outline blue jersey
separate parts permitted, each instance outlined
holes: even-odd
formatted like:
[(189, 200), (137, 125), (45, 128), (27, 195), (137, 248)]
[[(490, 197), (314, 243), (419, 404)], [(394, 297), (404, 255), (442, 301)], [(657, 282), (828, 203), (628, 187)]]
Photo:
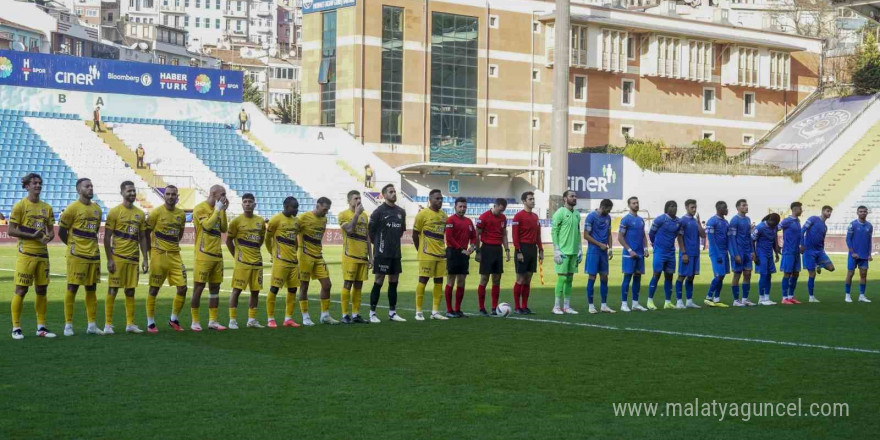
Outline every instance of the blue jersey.
[(732, 256), (740, 255), (741, 256), (750, 254), (752, 252), (751, 229), (751, 221), (749, 217), (737, 214), (732, 217), (729, 223), (729, 228), (728, 232), (730, 237), (729, 245)]
[(802, 236), (801, 245), (805, 246), (805, 251), (823, 251), (825, 238), (827, 231), (827, 226), (820, 216), (812, 216), (805, 222), (802, 228)]
[[(584, 225), (584, 231), (588, 233), (592, 238), (600, 243), (608, 243), (610, 234), (611, 219), (609, 215), (600, 215), (597, 211), (593, 211), (586, 217)], [(603, 252), (600, 248), (592, 243), (588, 243), (588, 252)]]
[(854, 220), (847, 229), (846, 240), (847, 247), (854, 253), (858, 255), (860, 259), (866, 259), (870, 256), (872, 249), (872, 241), (873, 227), (871, 223), (866, 221), (862, 223), (858, 220)]
[(801, 238), (801, 225), (799, 219), (793, 216), (791, 216), (781, 221), (780, 228), (783, 232), (783, 242), (781, 254), (785, 255), (798, 255)]
[(777, 228), (771, 228), (767, 223), (763, 221), (757, 225), (752, 232), (752, 239), (755, 243), (755, 253), (762, 257), (767, 257), (772, 255), (774, 251), (774, 246), (777, 242)]
[(680, 219), (670, 217), (666, 214), (663, 214), (654, 219), (649, 234), (654, 250), (655, 254), (674, 254), (675, 248), (675, 242), (681, 228)]
[(645, 234), (644, 227), (644, 220), (636, 215), (630, 213), (624, 217), (621, 221), (619, 229), (619, 234), (623, 234), (625, 241), (636, 254), (640, 257), (644, 255), (645, 246), (644, 239)]
[(686, 214), (679, 219), (680, 225), (679, 235), (681, 235), (683, 239), (684, 249), (680, 249), (680, 253), (686, 254), (690, 256), (697, 256), (700, 254), (701, 242), (699, 234), (699, 226), (697, 220), (692, 216)]
[(728, 243), (729, 224), (727, 220), (717, 215), (708, 220), (706, 226), (706, 232), (709, 244), (709, 253), (711, 257), (723, 256), (727, 254), (729, 248)]

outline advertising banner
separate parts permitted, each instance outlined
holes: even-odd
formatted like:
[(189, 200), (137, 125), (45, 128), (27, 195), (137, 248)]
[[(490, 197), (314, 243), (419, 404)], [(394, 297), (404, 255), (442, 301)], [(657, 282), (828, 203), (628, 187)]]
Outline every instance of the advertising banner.
[(585, 153), (568, 153), (568, 189), (576, 192), (579, 199), (623, 199), (623, 159), (622, 155)]
[(326, 11), (345, 7), (356, 6), (356, 0), (302, 0), (302, 13), (305, 14)]

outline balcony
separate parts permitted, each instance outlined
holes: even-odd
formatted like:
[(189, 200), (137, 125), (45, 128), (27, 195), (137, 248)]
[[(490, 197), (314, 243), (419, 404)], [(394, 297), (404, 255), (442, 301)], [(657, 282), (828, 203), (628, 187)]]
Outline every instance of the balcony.
[(260, 5), (255, 11), (258, 16), (272, 16), (273, 14), (273, 9), (266, 5)]
[(172, 14), (186, 14), (185, 7), (181, 5), (176, 6), (171, 4), (165, 5), (160, 4), (159, 7), (160, 12)]
[(238, 10), (228, 9), (226, 10), (225, 10), (223, 15), (226, 17), (245, 18), (247, 18), (247, 12), (244, 10)]

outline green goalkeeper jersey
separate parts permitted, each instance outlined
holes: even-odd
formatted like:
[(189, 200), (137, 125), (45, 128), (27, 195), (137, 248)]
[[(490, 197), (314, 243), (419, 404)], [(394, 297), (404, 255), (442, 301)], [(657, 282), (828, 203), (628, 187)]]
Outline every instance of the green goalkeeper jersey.
[(567, 255), (577, 255), (581, 249), (580, 222), (580, 213), (574, 210), (570, 210), (565, 207), (560, 207), (554, 214), (552, 218), (552, 227), (551, 231), (552, 241), (562, 254)]

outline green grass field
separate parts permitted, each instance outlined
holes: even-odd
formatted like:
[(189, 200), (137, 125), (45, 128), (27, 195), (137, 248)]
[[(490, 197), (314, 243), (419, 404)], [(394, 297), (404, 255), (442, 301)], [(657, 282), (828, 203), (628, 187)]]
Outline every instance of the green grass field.
[[(34, 337), (33, 293), (27, 297), (23, 322), (26, 338), (21, 342), (0, 336), (0, 403), (5, 413), (0, 420), (0, 438), (245, 438), (438, 438), (734, 438), (739, 439), (868, 438), (880, 428), (880, 319), (879, 304), (843, 303), (843, 270), (820, 275), (816, 293), (823, 303), (741, 309), (710, 309), (605, 315), (587, 315), (584, 295), (585, 275), (576, 276), (573, 305), (581, 315), (550, 315), (555, 277), (548, 261), (546, 285), (534, 282), (530, 307), (539, 314), (527, 318), (451, 320), (418, 322), (412, 321), (415, 284), (415, 253), (407, 249), (399, 308), (409, 322), (358, 326), (326, 326), (192, 333), (173, 332), (164, 323), (171, 309), (172, 288), (162, 289), (157, 315), (161, 323), (159, 335), (86, 336), (83, 294), (78, 297), (75, 337), (47, 340)], [(747, 421), (730, 416), (654, 417), (616, 417), (613, 402), (660, 402), (691, 402), (803, 402), (804, 412), (810, 403), (847, 403), (848, 417), (752, 417)], [(0, 328), (9, 332), (15, 247), (0, 247)], [(50, 285), (49, 326), (61, 334), (64, 277), (54, 276)], [(326, 250), (337, 300), (341, 283), (338, 247)], [(612, 262), (610, 305), (619, 308), (619, 255)], [(695, 296), (701, 304), (710, 279), (706, 256)], [(476, 312), (476, 276), (471, 277), (465, 301), (465, 312)], [(503, 282), (502, 299), (512, 303), (513, 264), (509, 264)], [(52, 247), (52, 273), (63, 274), (63, 249)], [(869, 282), (869, 296), (880, 301), (880, 273), (876, 268)], [(138, 324), (144, 327), (146, 284), (138, 289)], [(123, 300), (116, 301), (116, 329), (124, 328)], [(105, 284), (99, 285), (99, 324), (103, 324)], [(227, 318), (226, 284), (221, 299), (221, 321)], [(806, 298), (806, 273), (798, 285), (798, 297)], [(180, 320), (188, 328), (190, 315), (185, 307)], [(779, 301), (779, 279), (774, 281), (773, 299)], [(729, 278), (721, 298), (730, 302)], [(836, 266), (846, 267), (843, 256), (833, 256)], [(246, 300), (242, 300), (238, 316), (246, 316)], [(315, 319), (320, 308), (315, 300), (310, 308)], [(190, 268), (192, 247), (183, 252)], [(339, 318), (339, 304), (333, 303), (332, 314)], [(752, 296), (757, 296), (757, 278), (753, 280)], [(261, 300), (260, 319), (265, 322), (264, 304)], [(641, 295), (647, 297), (647, 277)]]

